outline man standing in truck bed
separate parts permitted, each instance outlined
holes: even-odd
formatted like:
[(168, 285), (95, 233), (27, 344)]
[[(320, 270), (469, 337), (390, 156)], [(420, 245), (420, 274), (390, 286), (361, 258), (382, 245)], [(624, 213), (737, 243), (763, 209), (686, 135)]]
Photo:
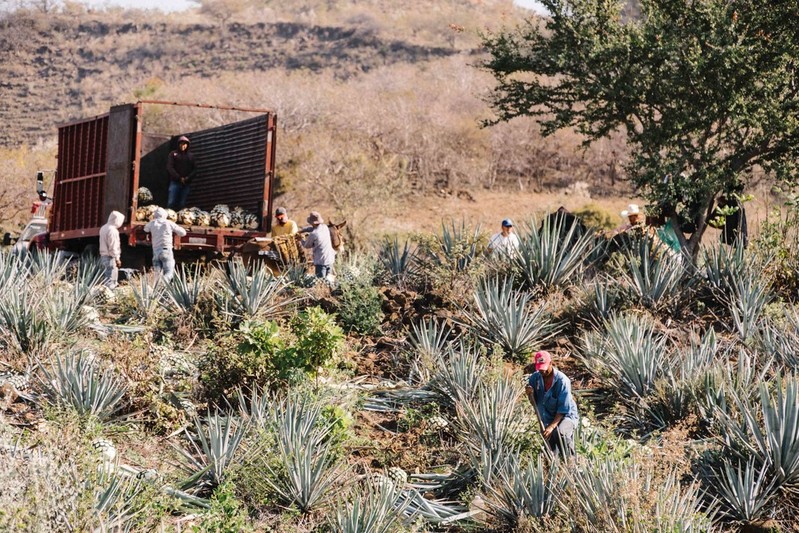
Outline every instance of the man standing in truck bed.
[(190, 140), (185, 136), (181, 136), (178, 140), (178, 149), (169, 153), (167, 164), (167, 170), (169, 175), (168, 208), (177, 211), (185, 207), (190, 188), (189, 186), (196, 172), (196, 166), (192, 152), (189, 150), (190, 144)]

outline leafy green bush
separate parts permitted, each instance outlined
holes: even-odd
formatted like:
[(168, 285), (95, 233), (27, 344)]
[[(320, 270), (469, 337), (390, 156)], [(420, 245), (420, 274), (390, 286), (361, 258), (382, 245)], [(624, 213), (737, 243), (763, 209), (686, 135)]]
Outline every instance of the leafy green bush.
[[(332, 363), (342, 348), (344, 337), (343, 331), (335, 322), (335, 318), (317, 306), (304, 310), (293, 318), (291, 322), (291, 327), (296, 339), (290, 350), (295, 368), (300, 368), (307, 372), (316, 372), (318, 368)], [(276, 369), (282, 371), (285, 369)]]
[(589, 203), (574, 211), (573, 214), (583, 222), (586, 227), (600, 231), (613, 229), (616, 225), (616, 214), (609, 211), (593, 203)]
[(208, 397), (213, 400), (223, 400), (237, 387), (249, 389), (256, 385), (267, 385), (275, 376), (274, 368), (277, 360), (282, 360), (286, 349), (286, 342), (277, 324), (271, 321), (263, 322), (249, 321), (242, 324), (238, 331), (242, 337), (238, 344), (233, 336), (226, 336), (217, 339), (201, 362), (201, 380), (205, 386)]
[(377, 288), (369, 284), (365, 284), (358, 280), (342, 281), (340, 284), (342, 292), (339, 305), (338, 312), (342, 323), (348, 331), (354, 331), (364, 335), (371, 335), (379, 333), (381, 324), (383, 320), (382, 298)]

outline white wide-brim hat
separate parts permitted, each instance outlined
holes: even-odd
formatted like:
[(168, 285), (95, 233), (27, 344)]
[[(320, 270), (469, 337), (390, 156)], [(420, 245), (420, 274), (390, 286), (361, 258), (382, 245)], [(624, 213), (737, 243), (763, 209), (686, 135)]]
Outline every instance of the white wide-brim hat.
[(627, 217), (631, 215), (636, 215), (640, 214), (640, 210), (638, 205), (636, 204), (629, 204), (627, 209), (622, 211), (620, 213), (622, 217)]

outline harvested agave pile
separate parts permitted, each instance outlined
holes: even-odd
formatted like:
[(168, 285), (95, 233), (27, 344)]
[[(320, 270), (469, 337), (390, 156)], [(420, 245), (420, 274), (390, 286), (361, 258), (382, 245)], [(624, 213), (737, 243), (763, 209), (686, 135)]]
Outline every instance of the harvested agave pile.
[[(176, 212), (171, 209), (167, 209), (167, 219), (185, 226), (210, 226), (224, 228), (228, 227), (232, 228), (253, 230), (258, 228), (258, 219), (256, 215), (248, 212), (238, 206), (231, 209), (226, 205), (218, 204), (209, 213), (197, 207), (184, 208)], [(152, 204), (139, 207), (136, 212), (136, 220), (146, 222), (152, 220), (159, 206)], [(139, 203), (151, 192), (142, 186), (139, 190)], [(146, 194), (141, 193), (143, 189)]]

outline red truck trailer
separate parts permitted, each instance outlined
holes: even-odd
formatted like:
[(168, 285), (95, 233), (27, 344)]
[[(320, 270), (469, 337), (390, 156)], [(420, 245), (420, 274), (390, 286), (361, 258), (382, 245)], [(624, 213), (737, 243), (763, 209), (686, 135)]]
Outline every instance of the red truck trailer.
[[(180, 135), (188, 135), (198, 169), (186, 205), (208, 211), (218, 204), (240, 207), (258, 217), (258, 227), (254, 230), (200, 226), (184, 226), (188, 235), (175, 238), (174, 247), (177, 260), (208, 258), (229, 253), (233, 248), (255, 237), (264, 237), (270, 230), (275, 159), (276, 117), (270, 110), (251, 109), (156, 101), (140, 101), (136, 103), (113, 106), (107, 114), (59, 126), (58, 131), (58, 158), (47, 234), (39, 244), (50, 248), (79, 252), (97, 249), (100, 228), (113, 210), (125, 213), (125, 223), (120, 229), (123, 242), (123, 265), (141, 268), (150, 257), (149, 235), (142, 230), (146, 222), (136, 220), (138, 188), (144, 186), (152, 192), (155, 204), (166, 207), (168, 190), (167, 157)], [(147, 132), (144, 118), (145, 106), (180, 106), (242, 112), (256, 115), (247, 119), (200, 131)]]

